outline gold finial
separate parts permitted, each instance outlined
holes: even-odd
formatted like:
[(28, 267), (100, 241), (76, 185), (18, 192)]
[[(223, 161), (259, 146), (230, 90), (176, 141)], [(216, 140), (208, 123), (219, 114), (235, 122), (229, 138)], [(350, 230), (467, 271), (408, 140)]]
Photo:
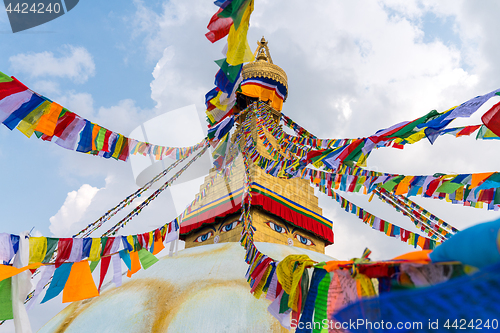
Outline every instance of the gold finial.
[(284, 85), (287, 91), (284, 100), (286, 100), (288, 94), (288, 90), (287, 77), (285, 71), (278, 66), (273, 63), (268, 46), (268, 42), (263, 36), (260, 41), (256, 41), (258, 46), (254, 54), (256, 61), (245, 64), (243, 67), (242, 75), (244, 80), (251, 78), (259, 78), (259, 77), (272, 79)]
[(264, 35), (261, 40), (257, 42), (258, 47), (255, 52), (254, 55), (256, 61), (265, 61), (270, 63), (273, 64), (269, 49), (267, 45), (268, 43), (264, 37)]

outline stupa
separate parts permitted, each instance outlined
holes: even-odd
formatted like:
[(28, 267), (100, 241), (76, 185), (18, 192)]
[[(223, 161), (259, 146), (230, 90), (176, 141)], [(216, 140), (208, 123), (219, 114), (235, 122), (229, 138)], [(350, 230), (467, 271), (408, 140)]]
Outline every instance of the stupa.
[[(248, 266), (244, 261), (245, 251), (239, 242), (242, 230), (241, 213), (241, 201), (244, 183), (245, 167), (241, 154), (235, 160), (229, 177), (222, 176), (214, 167), (199, 190), (205, 191), (203, 199), (199, 201), (181, 223), (180, 238), (185, 241), (185, 249), (173, 256), (166, 256), (150, 268), (139, 272), (119, 288), (110, 287), (95, 298), (72, 303), (44, 326), (39, 332), (289, 332), (266, 310), (270, 303), (262, 297), (258, 299), (251, 294), (245, 276)], [(254, 228), (254, 241), (258, 249), (276, 260), (281, 260), (289, 254), (306, 254), (317, 262), (333, 260), (324, 254), (324, 247), (333, 243), (332, 222), (322, 216), (322, 212), (310, 183), (302, 179), (280, 179), (267, 174), (257, 166), (250, 164), (249, 171), (251, 182), (252, 202), (250, 210)], [(255, 52), (255, 61), (244, 65), (242, 73), (243, 80), (234, 110), (239, 127), (247, 117), (255, 117), (246, 107), (258, 100), (266, 103), (265, 111), (278, 123), (283, 104), (288, 94), (287, 75), (281, 68), (273, 63), (266, 40), (262, 38)], [(251, 133), (256, 143), (256, 148), (264, 157), (271, 158), (258, 134), (254, 125)], [(272, 145), (280, 147), (270, 134), (269, 139)], [(231, 142), (242, 146), (243, 142), (235, 142), (237, 136), (233, 135)]]

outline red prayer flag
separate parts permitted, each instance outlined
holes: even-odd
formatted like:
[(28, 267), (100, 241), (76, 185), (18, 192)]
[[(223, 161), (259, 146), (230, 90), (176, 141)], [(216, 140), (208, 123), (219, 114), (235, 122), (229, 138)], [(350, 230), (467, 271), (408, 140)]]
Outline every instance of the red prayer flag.
[(60, 118), (58, 118), (55, 130), (54, 131), (54, 136), (58, 137), (62, 137), (61, 136), (64, 131), (74, 120), (76, 116), (76, 114), (72, 112), (68, 111)]
[(121, 151), (118, 159), (123, 161), (127, 161), (129, 154), (129, 143), (130, 139), (125, 137), (124, 138), (124, 144)]
[(472, 126), (467, 126), (460, 131), (456, 134), (456, 137), (465, 136), (467, 136), (471, 134), (479, 128), (482, 126), (480, 125), (474, 125)]
[(101, 253), (101, 257), (102, 256), (113, 254), (111, 252), (111, 249), (115, 240), (115, 237), (109, 237), (107, 240), (103, 250)]
[(481, 118), (483, 124), (495, 134), (500, 137), (500, 102), (491, 107)]
[(220, 8), (212, 17), (208, 25), (207, 24), (207, 29), (211, 31), (205, 34), (208, 40), (213, 43), (225, 37), (229, 33), (231, 25), (233, 24), (232, 18), (223, 18), (216, 16), (224, 9)]
[(26, 90), (29, 88), (13, 77), (12, 78), (13, 80), (9, 82), (1, 82), (0, 85), (0, 100), (4, 98), (13, 94), (21, 92)]
[(73, 240), (72, 238), (60, 238), (58, 242), (57, 251), (57, 255), (55, 263), (57, 269), (62, 263), (69, 259), (71, 252), (72, 248)]
[[(102, 257), (101, 262), (100, 276), (100, 280), (98, 290), (100, 292), (101, 287), (105, 277), (110, 264), (111, 256), (106, 256), (108, 257)], [(109, 244), (109, 239), (108, 242)]]

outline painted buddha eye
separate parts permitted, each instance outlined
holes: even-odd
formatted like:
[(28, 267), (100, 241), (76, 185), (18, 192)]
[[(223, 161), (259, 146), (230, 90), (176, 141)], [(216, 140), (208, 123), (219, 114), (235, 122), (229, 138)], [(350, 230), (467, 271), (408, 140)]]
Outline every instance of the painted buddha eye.
[(200, 243), (205, 241), (209, 239), (209, 238), (213, 236), (213, 232), (211, 231), (210, 231), (206, 233), (197, 237), (194, 241), (195, 242), (200, 242)]
[(282, 234), (286, 233), (286, 232), (285, 228), (274, 223), (269, 221), (265, 223), (273, 230), (279, 233), (283, 233)]
[(311, 240), (298, 234), (296, 234), (295, 237), (301, 244), (309, 246), (315, 245)]
[(221, 228), (221, 232), (227, 232), (234, 229), (239, 223), (239, 221), (235, 221), (226, 225)]

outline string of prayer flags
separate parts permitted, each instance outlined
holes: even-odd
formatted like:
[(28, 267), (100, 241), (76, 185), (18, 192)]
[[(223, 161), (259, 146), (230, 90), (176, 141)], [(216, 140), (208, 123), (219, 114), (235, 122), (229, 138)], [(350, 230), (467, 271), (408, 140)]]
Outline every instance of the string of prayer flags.
[(103, 234), (106, 236), (114, 235), (119, 229), (127, 224), (131, 220), (141, 212), (147, 206), (155, 199), (168, 187), (176, 180), (181, 176), (183, 172), (189, 168), (195, 161), (207, 151), (209, 146), (205, 145), (203, 149), (199, 152), (184, 166), (173, 176), (168, 180), (140, 204), (136, 207), (128, 214), (107, 231)]
[[(454, 204), (461, 204), (472, 207), (481, 208), (485, 202), (489, 210), (500, 210), (500, 177), (497, 173), (475, 174), (455, 174), (415, 175), (415, 176), (384, 173), (371, 171), (355, 166), (348, 166), (344, 164), (339, 164), (335, 172), (327, 172), (305, 167), (306, 164), (301, 161), (297, 161), (298, 155), (289, 159), (282, 156), (266, 138), (262, 131), (258, 130), (259, 137), (268, 151), (275, 160), (268, 159), (261, 155), (255, 147), (255, 142), (248, 138), (245, 148), (254, 163), (267, 173), (274, 176), (286, 178), (299, 177), (307, 179), (323, 188), (327, 192), (335, 189), (348, 192), (360, 192), (363, 188), (366, 195), (376, 188), (380, 188), (398, 195), (406, 194), (408, 196), (420, 196), (437, 199), (443, 199)], [(333, 153), (347, 155), (341, 150), (333, 149), (326, 153), (309, 151), (308, 155), (311, 162), (328, 158), (328, 155)]]
[(468, 101), (463, 103), (457, 107), (448, 115), (446, 119), (453, 119), (459, 117), (470, 117), (474, 113), (487, 101), (494, 96), (500, 95), (500, 88), (487, 94), (473, 98)]
[(213, 43), (227, 36), (227, 48), (225, 51), (226, 58), (215, 61), (221, 69), (216, 73), (215, 84), (216, 87), (207, 93), (205, 97), (207, 120), (210, 126), (214, 126), (233, 113), (233, 107), (236, 101), (236, 91), (239, 91), (242, 78), (241, 73), (243, 63), (255, 60), (254, 56), (248, 44), (247, 37), (250, 16), (254, 7), (254, 0), (229, 0), (225, 1), (216, 1), (215, 4), (221, 8), (212, 16), (207, 28), (209, 31), (205, 36)]
[(0, 122), (12, 131), (15, 127), (28, 137), (35, 135), (45, 141), (51, 141), (66, 149), (87, 153), (105, 158), (113, 158), (117, 160), (127, 161), (130, 154), (137, 154), (148, 155), (157, 161), (167, 157), (178, 159), (188, 156), (205, 143), (201, 142), (191, 147), (170, 147), (151, 144), (126, 137), (85, 119), (43, 96), (36, 94), (16, 79), (0, 72), (1, 81), (0, 82)]
[(330, 196), (336, 200), (345, 211), (355, 215), (365, 223), (369, 225), (374, 229), (384, 233), (388, 236), (396, 238), (416, 248), (418, 246), (423, 250), (433, 249), (440, 243), (432, 239), (424, 237), (393, 224), (377, 217), (352, 203), (340, 195), (333, 191)]
[[(164, 170), (143, 186), (127, 197), (114, 207), (106, 212), (106, 213), (94, 222), (90, 224), (72, 237), (76, 237), (79, 236), (84, 237), (88, 237), (92, 232), (96, 230), (103, 225), (106, 221), (110, 219), (120, 211), (132, 203), (135, 199), (139, 197), (146, 191), (156, 182), (163, 178), (166, 175), (174, 168), (186, 159), (189, 156), (186, 156), (176, 161)], [(206, 140), (204, 143), (205, 147), (207, 145)]]
[(393, 206), (397, 211), (410, 218), (415, 225), (417, 227), (423, 232), (429, 235), (430, 238), (436, 240), (441, 241), (445, 241), (453, 235), (451, 233), (441, 228), (435, 223), (430, 219), (420, 214), (415, 210), (410, 207), (403, 201), (399, 199), (399, 197), (391, 193), (380, 190), (374, 190), (375, 194), (383, 201)]

